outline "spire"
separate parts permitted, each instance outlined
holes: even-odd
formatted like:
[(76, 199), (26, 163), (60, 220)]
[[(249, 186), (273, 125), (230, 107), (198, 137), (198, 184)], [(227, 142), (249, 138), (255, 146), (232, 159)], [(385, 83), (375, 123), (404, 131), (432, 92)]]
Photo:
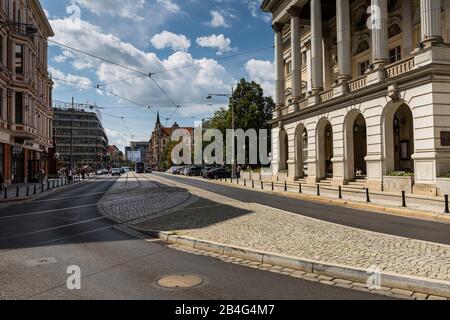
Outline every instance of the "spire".
[(157, 119), (156, 124), (159, 125), (161, 124), (160, 119), (160, 115), (158, 110), (157, 115)]

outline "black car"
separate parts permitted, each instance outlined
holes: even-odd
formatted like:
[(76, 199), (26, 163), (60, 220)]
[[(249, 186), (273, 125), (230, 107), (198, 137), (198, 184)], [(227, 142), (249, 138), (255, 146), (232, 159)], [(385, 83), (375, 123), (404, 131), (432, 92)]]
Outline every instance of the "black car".
[(145, 173), (152, 173), (152, 169), (150, 168), (146, 168)]
[(212, 170), (218, 169), (218, 167), (214, 166), (205, 166), (202, 170), (201, 175), (202, 177), (207, 178), (208, 178), (208, 172)]
[(188, 176), (201, 176), (202, 174), (202, 167), (196, 166), (195, 166), (187, 169), (186, 174)]
[(231, 178), (232, 176), (231, 171), (226, 168), (217, 168), (207, 172), (206, 178), (211, 179), (216, 179)]

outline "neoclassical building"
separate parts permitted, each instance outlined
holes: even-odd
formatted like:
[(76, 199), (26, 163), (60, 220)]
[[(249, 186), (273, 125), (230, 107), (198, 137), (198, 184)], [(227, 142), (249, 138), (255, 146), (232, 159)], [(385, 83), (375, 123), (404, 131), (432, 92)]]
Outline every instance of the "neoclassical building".
[(387, 177), (401, 171), (414, 174), (414, 193), (437, 194), (439, 187), (437, 179), (450, 171), (450, 0), (265, 0), (262, 5), (263, 11), (272, 13), (275, 39), (276, 91), (276, 110), (273, 117), (273, 172), (275, 180), (304, 180), (313, 183), (325, 180), (334, 185), (345, 185), (358, 179), (367, 187), (377, 190), (385, 188)]
[(54, 36), (53, 31), (42, 7), (38, 0), (0, 0), (0, 171), (5, 179), (7, 184), (27, 182), (36, 180), (39, 170), (43, 169), (48, 173), (49, 165), (49, 149), (53, 148), (52, 133), (52, 121), (53, 113), (51, 105), (53, 82), (48, 71), (47, 53), (48, 49), (48, 38)]

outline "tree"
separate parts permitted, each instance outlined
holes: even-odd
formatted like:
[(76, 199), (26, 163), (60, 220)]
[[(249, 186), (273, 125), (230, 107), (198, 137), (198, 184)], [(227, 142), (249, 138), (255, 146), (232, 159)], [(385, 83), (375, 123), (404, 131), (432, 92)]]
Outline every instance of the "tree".
[(179, 142), (173, 141), (169, 141), (166, 145), (164, 149), (161, 161), (161, 169), (164, 171), (174, 166), (172, 159), (172, 151), (174, 148)]
[[(268, 149), (270, 152), (271, 146), (271, 127), (272, 113), (275, 107), (275, 105), (272, 98), (264, 96), (263, 88), (257, 83), (253, 81), (249, 82), (244, 79), (241, 79), (236, 88), (231, 99), (230, 99), (235, 115), (235, 128), (244, 130), (255, 129), (255, 130), (264, 129), (268, 130), (269, 139), (268, 140)], [(220, 130), (225, 135), (227, 129), (232, 129), (232, 116), (230, 108), (223, 108), (215, 112), (214, 116), (203, 125), (206, 129), (211, 128)]]

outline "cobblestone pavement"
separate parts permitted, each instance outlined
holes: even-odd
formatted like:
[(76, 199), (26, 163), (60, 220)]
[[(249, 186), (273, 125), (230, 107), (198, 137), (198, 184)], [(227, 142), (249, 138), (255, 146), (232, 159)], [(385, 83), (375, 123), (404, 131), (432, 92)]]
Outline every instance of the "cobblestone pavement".
[(100, 207), (105, 214), (114, 220), (120, 223), (127, 222), (131, 224), (139, 222), (139, 219), (164, 213), (169, 213), (171, 208), (174, 208), (184, 204), (188, 205), (190, 202), (195, 200), (191, 193), (184, 189), (161, 185), (144, 177), (137, 177), (135, 174), (131, 173), (118, 179), (118, 180), (103, 198), (100, 203)]
[[(280, 255), (292, 256), (320, 262), (366, 268), (377, 265), (382, 271), (441, 280), (450, 281), (450, 246), (387, 235), (343, 226), (317, 220), (255, 204), (247, 204), (200, 189), (186, 186), (197, 197), (196, 201), (180, 209), (172, 210), (171, 214), (150, 218), (136, 225), (139, 230), (149, 230), (170, 231), (176, 234), (233, 246), (238, 246)], [(128, 215), (144, 216), (145, 212), (129, 210)], [(156, 203), (146, 203), (142, 208), (161, 207)], [(168, 185), (173, 185), (173, 182), (163, 181)], [(176, 192), (168, 197), (176, 196)]]

